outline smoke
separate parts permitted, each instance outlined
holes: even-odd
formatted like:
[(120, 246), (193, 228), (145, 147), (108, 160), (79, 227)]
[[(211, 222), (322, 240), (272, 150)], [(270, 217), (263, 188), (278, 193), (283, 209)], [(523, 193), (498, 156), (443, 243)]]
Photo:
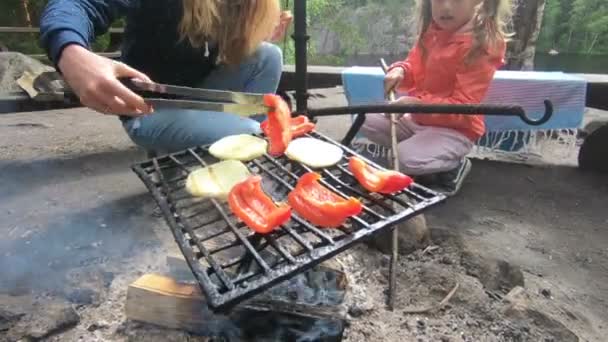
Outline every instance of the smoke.
[[(0, 239), (0, 292), (14, 294), (23, 294), (31, 292), (47, 292), (59, 294), (69, 292), (70, 283), (75, 285), (79, 281), (71, 278), (72, 273), (97, 271), (104, 273), (111, 265), (119, 263), (136, 253), (159, 243), (149, 241), (150, 237), (155, 238), (149, 231), (150, 223), (137, 222), (136, 217), (146, 217), (147, 213), (141, 213), (143, 196), (131, 196), (97, 207), (72, 213), (67, 212), (51, 217), (49, 221), (35, 217), (31, 219), (25, 215), (4, 221), (8, 225), (2, 228), (3, 235)], [(39, 208), (33, 207), (29, 210), (35, 213)]]

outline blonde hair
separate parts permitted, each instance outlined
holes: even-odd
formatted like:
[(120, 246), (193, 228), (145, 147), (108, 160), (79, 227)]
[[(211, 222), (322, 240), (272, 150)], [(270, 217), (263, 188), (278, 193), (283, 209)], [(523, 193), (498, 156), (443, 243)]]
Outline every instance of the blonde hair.
[(179, 29), (182, 40), (187, 38), (194, 47), (200, 48), (210, 41), (217, 42), (219, 49), (219, 57), (221, 62), (231, 65), (238, 64), (246, 57), (252, 54), (260, 43), (261, 43), (271, 35), (280, 17), (280, 6), (278, 0), (183, 0), (183, 15)]
[[(479, 5), (475, 7), (476, 12), (473, 19), (473, 32), (474, 40), (471, 49), (465, 58), (465, 62), (470, 62), (486, 50), (495, 51), (500, 48), (503, 43), (508, 41), (510, 35), (507, 31), (507, 26), (510, 20), (512, 12), (511, 4), (511, 0), (481, 0)], [(418, 35), (418, 45), (422, 49), (424, 57), (426, 51), (423, 42), (423, 38), (432, 21), (431, 0), (416, 0), (417, 5)]]

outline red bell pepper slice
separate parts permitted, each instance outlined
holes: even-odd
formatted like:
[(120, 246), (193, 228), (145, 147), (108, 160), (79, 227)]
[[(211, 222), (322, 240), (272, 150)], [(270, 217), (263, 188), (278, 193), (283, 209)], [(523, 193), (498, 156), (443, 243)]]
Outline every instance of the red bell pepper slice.
[(289, 193), (288, 198), (289, 205), (303, 218), (313, 224), (321, 227), (334, 228), (343, 224), (348, 217), (358, 215), (362, 210), (362, 204), (358, 199), (351, 197), (347, 199), (342, 198), (325, 187), (317, 181), (322, 177), (317, 172), (310, 172), (303, 175), (299, 180), (294, 190)]
[(272, 94), (266, 94), (264, 97), (264, 104), (272, 109), (267, 112), (268, 119), (267, 129), (265, 133), (269, 139), (269, 155), (278, 156), (284, 153), (292, 139), (290, 124), (291, 113), (287, 104), (280, 96)]
[(256, 232), (262, 234), (266, 234), (271, 232), (277, 227), (283, 224), (289, 220), (291, 216), (291, 208), (286, 204), (275, 204), (271, 198), (265, 194), (261, 186), (261, 177), (257, 175), (248, 177), (246, 180), (235, 185), (231, 190), (228, 196), (228, 203), (230, 208), (235, 215)]
[[(300, 137), (312, 131), (316, 127), (315, 123), (311, 122), (308, 117), (304, 115), (301, 115), (296, 117), (291, 118), (290, 125), (291, 132), (292, 134), (292, 138)], [(267, 132), (269, 123), (267, 119), (261, 123), (261, 128), (265, 135), (269, 135), (268, 130)]]
[(355, 157), (351, 157), (349, 163), (349, 169), (360, 184), (369, 191), (386, 194), (391, 194), (402, 190), (410, 186), (413, 182), (412, 178), (400, 172), (389, 170), (380, 170), (372, 167), (360, 158)]

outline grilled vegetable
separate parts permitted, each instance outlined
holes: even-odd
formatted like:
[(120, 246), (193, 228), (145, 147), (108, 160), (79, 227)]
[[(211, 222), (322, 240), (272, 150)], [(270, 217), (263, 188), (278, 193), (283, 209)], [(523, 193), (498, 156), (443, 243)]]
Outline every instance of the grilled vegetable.
[[(316, 125), (308, 119), (308, 117), (304, 115), (298, 116), (290, 119), (290, 129), (292, 134), (292, 138), (300, 137), (314, 130)], [(265, 134), (268, 135), (267, 131), (269, 123), (267, 119), (261, 123), (260, 127)]]
[(285, 204), (275, 204), (271, 198), (265, 194), (261, 186), (261, 177), (256, 175), (248, 178), (244, 181), (234, 186), (230, 192), (228, 198), (229, 205), (233, 213), (249, 227), (256, 232), (262, 234), (266, 234), (271, 232), (279, 226), (289, 220), (291, 216), (291, 208)]
[(345, 199), (339, 196), (328, 189), (318, 182), (321, 177), (318, 173), (310, 172), (302, 176), (299, 180), (294, 190), (289, 193), (288, 198), (288, 203), (300, 216), (313, 224), (321, 227), (334, 228), (343, 224), (348, 217), (358, 215), (362, 210), (362, 203), (357, 199), (352, 197)]
[(390, 170), (379, 170), (369, 165), (363, 160), (353, 156), (349, 161), (349, 168), (361, 186), (371, 192), (390, 194), (400, 191), (408, 187), (413, 183), (413, 179), (402, 173)]
[(209, 153), (218, 159), (248, 161), (259, 157), (265, 154), (269, 144), (263, 139), (247, 134), (241, 134), (239, 135), (234, 135), (225, 137), (212, 144), (209, 149)]
[(218, 198), (225, 198), (235, 184), (241, 182), (250, 176), (250, 172), (242, 162), (233, 160), (228, 160), (210, 165), (206, 167), (195, 170), (188, 175), (185, 186), (187, 191), (195, 197)]
[(313, 138), (306, 137), (302, 138), (298, 138), (290, 143), (285, 153), (290, 159), (300, 162), (314, 168), (322, 168), (332, 166), (338, 163), (343, 156), (343, 150), (338, 146)]
[(269, 154), (276, 156), (282, 155), (285, 151), (292, 140), (292, 136), (290, 124), (291, 114), (288, 106), (280, 96), (272, 94), (268, 94), (264, 95), (264, 104), (273, 109), (269, 109), (267, 121), (268, 121), (267, 128), (265, 133), (269, 140)]

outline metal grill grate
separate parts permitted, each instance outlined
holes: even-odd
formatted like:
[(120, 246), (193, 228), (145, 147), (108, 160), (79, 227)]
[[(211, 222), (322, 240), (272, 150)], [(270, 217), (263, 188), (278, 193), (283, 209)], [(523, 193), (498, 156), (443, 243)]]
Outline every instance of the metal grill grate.
[[(133, 170), (142, 180), (158, 204), (179, 246), (208, 300), (210, 307), (217, 311), (224, 310), (324, 261), (347, 249), (364, 238), (420, 213), (424, 210), (443, 201), (446, 197), (416, 184), (396, 195), (382, 195), (369, 193), (359, 185), (348, 169), (348, 158), (356, 154), (351, 150), (318, 133), (308, 135), (339, 146), (345, 151), (344, 159), (337, 165), (330, 168), (314, 170), (322, 175), (321, 183), (341, 196), (354, 196), (360, 199), (364, 205), (364, 210), (359, 216), (351, 218), (342, 226), (336, 229), (319, 228), (302, 219), (293, 210), (291, 221), (269, 235), (256, 234), (234, 216), (225, 202), (219, 200), (193, 198), (185, 189), (184, 185), (188, 174), (198, 168), (209, 165), (218, 161), (209, 154), (206, 147), (198, 147), (147, 161), (133, 166)], [(299, 177), (305, 173), (313, 170), (284, 156), (276, 158), (266, 155), (246, 164), (252, 173), (261, 174), (263, 189), (276, 201), (286, 201), (287, 195), (295, 186)]]

